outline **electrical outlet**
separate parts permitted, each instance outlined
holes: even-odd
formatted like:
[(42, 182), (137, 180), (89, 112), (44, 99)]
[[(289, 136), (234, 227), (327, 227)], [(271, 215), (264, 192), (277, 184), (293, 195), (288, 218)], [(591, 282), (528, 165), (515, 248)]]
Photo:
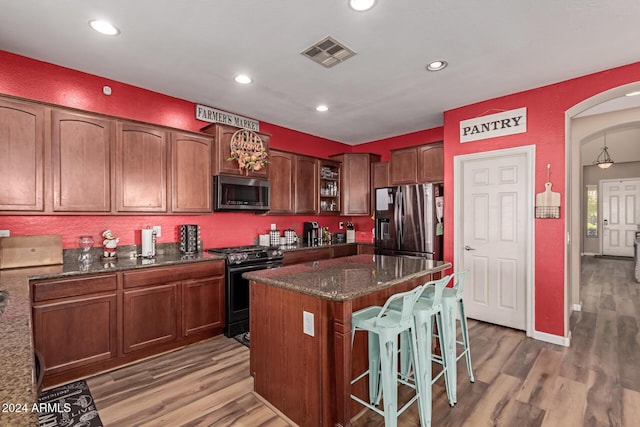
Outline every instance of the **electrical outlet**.
[(156, 237), (161, 237), (161, 226), (153, 226), (153, 230), (155, 231), (156, 235)]
[(306, 311), (303, 311), (303, 331), (304, 333), (313, 337), (314, 335), (314, 314)]
[(340, 221), (339, 224), (339, 228), (340, 230), (344, 229), (344, 222)]
[(0, 237), (10, 237), (10, 230), (0, 230)]

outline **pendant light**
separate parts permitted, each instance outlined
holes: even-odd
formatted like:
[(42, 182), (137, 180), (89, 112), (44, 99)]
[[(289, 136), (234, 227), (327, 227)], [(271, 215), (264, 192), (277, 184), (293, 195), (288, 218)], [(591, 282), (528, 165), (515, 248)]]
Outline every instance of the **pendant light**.
[(607, 169), (615, 163), (611, 158), (608, 152), (608, 149), (606, 145), (606, 131), (604, 134), (604, 146), (601, 152), (593, 163), (595, 165), (603, 169)]

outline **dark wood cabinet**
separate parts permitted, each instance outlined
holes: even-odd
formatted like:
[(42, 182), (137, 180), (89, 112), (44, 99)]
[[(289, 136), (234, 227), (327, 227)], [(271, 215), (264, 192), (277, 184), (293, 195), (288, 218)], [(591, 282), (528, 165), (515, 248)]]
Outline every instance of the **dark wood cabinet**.
[(45, 363), (45, 375), (53, 375), (94, 364), (113, 358), (117, 356), (117, 315), (116, 276), (112, 274), (85, 277), (80, 279), (70, 279), (48, 280), (35, 282), (32, 286), (34, 346), (43, 356)]
[(53, 211), (58, 212), (109, 212), (111, 208), (111, 143), (113, 122), (106, 118), (57, 109), (52, 111), (51, 164), (53, 179)]
[(165, 131), (156, 127), (142, 125), (126, 122), (119, 122), (117, 126), (115, 174), (116, 211), (121, 212), (167, 212), (167, 166), (168, 148), (167, 135)]
[(42, 106), (10, 100), (0, 99), (0, 169), (2, 177), (0, 181), (0, 210), (19, 211), (44, 211), (44, 186), (43, 182), (44, 168), (43, 164), (44, 154), (44, 110)]
[(126, 353), (177, 340), (178, 284), (165, 284), (167, 285), (152, 286), (139, 289), (125, 290), (123, 296), (123, 352)]
[(33, 330), (35, 347), (45, 358), (45, 386), (57, 384), (88, 375), (220, 334), (224, 325), (224, 281), (225, 267), (223, 259), (167, 267), (149, 267), (115, 273), (30, 281), (33, 312)]
[(271, 207), (270, 214), (291, 214), (295, 212), (294, 199), (295, 178), (294, 180), (296, 155), (292, 153), (275, 150), (270, 150), (270, 159), (269, 178), (271, 186)]
[(390, 183), (389, 174), (389, 162), (374, 162), (371, 166), (372, 189), (389, 187)]
[(392, 185), (412, 184), (426, 182), (442, 182), (444, 178), (444, 170), (443, 146), (442, 142), (437, 142), (418, 146), (395, 150), (391, 151), (390, 172), (390, 180)]
[(444, 182), (444, 157), (443, 142), (424, 145), (419, 147), (418, 148), (418, 182)]
[(294, 209), (296, 214), (314, 214), (318, 213), (318, 193), (319, 189), (318, 178), (318, 159), (313, 157), (296, 155), (295, 172), (294, 199)]
[(380, 160), (380, 156), (367, 153), (347, 153), (342, 155), (331, 156), (331, 158), (342, 162), (342, 215), (370, 215), (371, 207), (371, 182), (370, 178), (371, 164)]
[(411, 148), (400, 149), (391, 151), (390, 170), (390, 180), (391, 185), (413, 184), (417, 182), (417, 147), (409, 147)]
[(211, 168), (212, 138), (204, 135), (196, 135), (180, 132), (171, 132), (171, 139), (171, 211), (175, 213), (206, 213), (212, 211), (212, 173)]
[(332, 258), (333, 255), (331, 247), (321, 247), (317, 248), (292, 251), (284, 252), (283, 265), (289, 265), (315, 261)]
[(224, 324), (224, 318), (225, 314), (224, 309), (224, 275), (221, 276), (189, 281), (182, 284), (182, 301), (183, 305), (182, 328), (182, 336), (187, 336), (203, 332), (221, 330)]
[(353, 244), (347, 244), (349, 245), (332, 246), (332, 258), (336, 258), (355, 255), (358, 253), (358, 249), (357, 245)]
[[(214, 141), (213, 158), (212, 162), (214, 175), (233, 175), (255, 177), (266, 179), (269, 175), (269, 163), (263, 168), (259, 170), (246, 173), (238, 168), (238, 162), (235, 160), (228, 160), (231, 154), (231, 140), (234, 133), (241, 129), (236, 127), (222, 124), (212, 124), (200, 130), (203, 132), (214, 136)], [(269, 154), (269, 145), (270, 135), (258, 133), (263, 143), (265, 149)]]

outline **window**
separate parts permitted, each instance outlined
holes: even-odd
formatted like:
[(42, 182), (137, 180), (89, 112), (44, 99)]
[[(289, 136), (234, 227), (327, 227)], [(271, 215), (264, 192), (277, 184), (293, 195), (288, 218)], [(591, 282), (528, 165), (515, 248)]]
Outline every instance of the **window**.
[(598, 208), (598, 194), (597, 185), (586, 185), (586, 198), (587, 202), (586, 215), (586, 236), (590, 238), (597, 238)]

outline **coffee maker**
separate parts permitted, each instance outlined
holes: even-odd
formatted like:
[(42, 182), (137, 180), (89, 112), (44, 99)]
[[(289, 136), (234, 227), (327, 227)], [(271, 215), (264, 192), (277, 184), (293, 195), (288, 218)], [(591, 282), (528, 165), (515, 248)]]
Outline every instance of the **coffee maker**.
[(320, 229), (318, 223), (314, 221), (315, 222), (303, 222), (303, 241), (309, 246), (317, 246), (319, 243), (320, 233)]

